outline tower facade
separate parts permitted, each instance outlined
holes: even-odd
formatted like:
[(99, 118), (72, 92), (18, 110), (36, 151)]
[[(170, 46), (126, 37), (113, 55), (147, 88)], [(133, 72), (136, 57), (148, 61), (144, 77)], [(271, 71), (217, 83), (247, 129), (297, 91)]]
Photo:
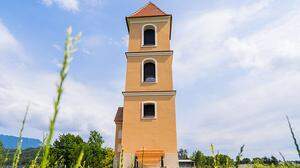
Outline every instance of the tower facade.
[(119, 107), (115, 119), (116, 126), (115, 143), (115, 154), (116, 154), (114, 166), (118, 167), (121, 165), (125, 168), (132, 166), (148, 168), (159, 167), (178, 168), (177, 143), (176, 127), (175, 98), (176, 92), (173, 88), (172, 71), (173, 52), (170, 47), (172, 20), (172, 16), (164, 12), (152, 3), (148, 3), (146, 6), (126, 18), (127, 26), (129, 34), (129, 41), (128, 52), (126, 52), (127, 65), (125, 89), (123, 93), (124, 99), (124, 107)]

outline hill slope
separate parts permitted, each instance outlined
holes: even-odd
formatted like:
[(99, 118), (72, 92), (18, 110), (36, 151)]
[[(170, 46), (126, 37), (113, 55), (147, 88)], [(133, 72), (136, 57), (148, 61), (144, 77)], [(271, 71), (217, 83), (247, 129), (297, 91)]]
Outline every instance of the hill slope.
[[(14, 136), (2, 135), (0, 135), (0, 140), (3, 144), (4, 148), (8, 149), (12, 149), (16, 148), (17, 140), (18, 142), (18, 137)], [(22, 138), (23, 142), (22, 145), (22, 149), (32, 148), (36, 148), (40, 146), (42, 142), (38, 139), (30, 138), (24, 138), (26, 137)]]

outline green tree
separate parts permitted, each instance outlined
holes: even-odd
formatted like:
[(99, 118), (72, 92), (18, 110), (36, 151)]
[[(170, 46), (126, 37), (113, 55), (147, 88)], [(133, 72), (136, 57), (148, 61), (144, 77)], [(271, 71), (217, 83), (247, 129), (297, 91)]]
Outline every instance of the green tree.
[(216, 155), (219, 165), (223, 166), (230, 167), (234, 164), (234, 160), (229, 157), (229, 156), (222, 154), (218, 154)]
[(90, 134), (89, 140), (88, 140), (85, 152), (86, 153), (85, 162), (86, 166), (96, 168), (112, 168), (113, 163), (114, 153), (112, 149), (110, 148), (104, 148), (103, 145), (104, 141), (103, 138), (99, 132), (95, 131), (91, 131)]
[(188, 159), (188, 153), (186, 149), (179, 149), (178, 154), (178, 158), (182, 160), (184, 159)]
[(262, 164), (263, 162), (264, 161), (260, 158), (257, 157), (253, 158), (253, 163), (256, 164)]
[(2, 142), (0, 140), (0, 166), (2, 166), (4, 161), (4, 150)]
[(195, 151), (192, 155), (191, 158), (195, 163), (196, 167), (199, 168), (205, 167), (209, 165), (212, 165), (213, 164), (213, 160), (212, 156), (210, 160), (207, 156), (206, 156), (199, 150)]
[(53, 143), (53, 147), (51, 148), (51, 152), (50, 165), (52, 166), (56, 165), (61, 166), (71, 167), (72, 166), (76, 163), (78, 157), (82, 149), (84, 148), (85, 144), (83, 140), (80, 136), (76, 136), (68, 133), (69, 134), (60, 135), (58, 140), (57, 140)]
[(243, 164), (251, 164), (251, 159), (247, 158), (243, 158), (240, 163)]
[(114, 150), (110, 148), (105, 148), (105, 157), (103, 161), (102, 160), (103, 166), (103, 168), (113, 168), (114, 152)]
[(279, 163), (278, 159), (274, 156), (271, 156), (270, 160), (271, 162), (271, 164), (278, 165)]

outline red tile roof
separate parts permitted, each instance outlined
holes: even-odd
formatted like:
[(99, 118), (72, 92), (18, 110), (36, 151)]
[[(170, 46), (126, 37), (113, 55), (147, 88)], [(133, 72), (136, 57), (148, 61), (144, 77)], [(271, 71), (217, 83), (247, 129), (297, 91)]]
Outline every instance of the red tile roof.
[(150, 2), (143, 7), (128, 17), (139, 17), (154, 16), (162, 16), (169, 15), (167, 14), (160, 9), (154, 4)]
[(117, 122), (123, 122), (123, 107), (119, 107), (116, 114), (114, 121)]

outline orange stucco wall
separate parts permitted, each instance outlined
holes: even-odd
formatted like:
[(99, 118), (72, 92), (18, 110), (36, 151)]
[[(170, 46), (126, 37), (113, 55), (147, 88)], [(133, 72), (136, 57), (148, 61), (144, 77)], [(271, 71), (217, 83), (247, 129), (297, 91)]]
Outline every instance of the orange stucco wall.
[(125, 91), (158, 91), (171, 90), (173, 89), (172, 74), (172, 56), (156, 56), (154, 57), (150, 57), (157, 61), (157, 78), (158, 82), (156, 83), (145, 83), (141, 82), (142, 80), (142, 61), (147, 58), (150, 58), (148, 57), (129, 57), (127, 60), (127, 67), (126, 78)]
[[(165, 21), (161, 22), (157, 22), (157, 20), (161, 19), (160, 17), (146, 18), (142, 18), (134, 19), (134, 21), (146, 21), (143, 23), (136, 23), (129, 24), (129, 31), (130, 29), (129, 36), (129, 45), (128, 50), (129, 52), (150, 51), (154, 51), (169, 50), (170, 48), (170, 38), (169, 40), (170, 34), (171, 19), (169, 15), (168, 17), (169, 19)], [(157, 28), (157, 43), (156, 47), (142, 47), (142, 29), (145, 24), (152, 24), (156, 26)], [(166, 17), (161, 17), (164, 18)], [(129, 22), (130, 23), (130, 19)]]
[[(175, 96), (143, 96), (141, 97), (126, 97), (124, 106), (123, 135), (122, 143), (124, 148), (124, 152), (134, 153), (138, 150), (143, 148), (148, 149), (161, 149), (168, 153), (172, 153), (177, 152), (176, 135), (176, 128), (175, 121), (176, 123), (175, 112)], [(156, 101), (157, 105), (157, 119), (147, 120), (141, 118), (141, 101)]]

